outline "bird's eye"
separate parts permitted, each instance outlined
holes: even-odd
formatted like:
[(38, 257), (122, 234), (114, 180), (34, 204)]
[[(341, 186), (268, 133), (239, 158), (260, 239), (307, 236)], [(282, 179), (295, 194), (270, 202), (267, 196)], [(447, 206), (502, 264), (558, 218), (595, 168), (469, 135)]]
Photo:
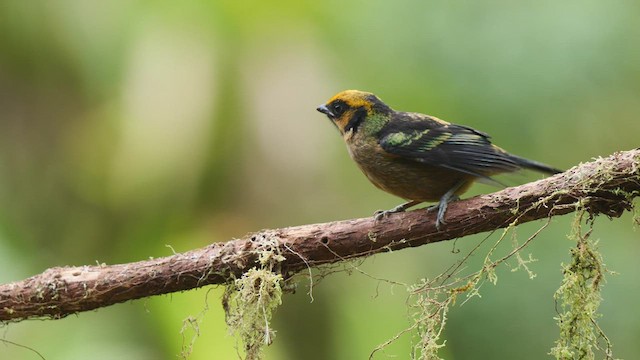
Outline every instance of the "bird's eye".
[(340, 116), (346, 110), (346, 106), (344, 104), (337, 102), (339, 103), (334, 103), (332, 106), (332, 113), (336, 116)]

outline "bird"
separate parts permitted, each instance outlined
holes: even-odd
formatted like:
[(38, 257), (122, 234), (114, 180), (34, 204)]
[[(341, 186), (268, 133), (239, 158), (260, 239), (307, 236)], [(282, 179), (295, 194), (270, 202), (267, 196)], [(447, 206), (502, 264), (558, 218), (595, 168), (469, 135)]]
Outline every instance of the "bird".
[(375, 219), (379, 220), (391, 214), (404, 211), (423, 202), (437, 202), (429, 210), (437, 210), (435, 226), (439, 232), (445, 221), (446, 208), (449, 203), (458, 199), (476, 181), (505, 186), (491, 177), (501, 173), (513, 172), (525, 168), (552, 175), (563, 171), (542, 163), (511, 154), (492, 143), (489, 135), (468, 126), (450, 123), (433, 116), (415, 112), (395, 111), (372, 93), (356, 90), (345, 90), (335, 95), (324, 104), (317, 107), (317, 111), (324, 113), (337, 128), (346, 144), (350, 156), (370, 181), (380, 189), (408, 201), (388, 210), (374, 212)]

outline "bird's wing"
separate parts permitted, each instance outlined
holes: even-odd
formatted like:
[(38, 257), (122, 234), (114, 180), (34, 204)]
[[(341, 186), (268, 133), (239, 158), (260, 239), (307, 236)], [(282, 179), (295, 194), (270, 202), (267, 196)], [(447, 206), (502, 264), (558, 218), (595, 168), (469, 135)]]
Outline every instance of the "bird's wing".
[(380, 145), (386, 152), (432, 166), (437, 166), (464, 173), (496, 183), (489, 175), (494, 173), (515, 171), (520, 168), (510, 155), (490, 142), (490, 137), (486, 134), (465, 126), (439, 122), (426, 117), (423, 121), (399, 121), (395, 123), (391, 122), (381, 132)]

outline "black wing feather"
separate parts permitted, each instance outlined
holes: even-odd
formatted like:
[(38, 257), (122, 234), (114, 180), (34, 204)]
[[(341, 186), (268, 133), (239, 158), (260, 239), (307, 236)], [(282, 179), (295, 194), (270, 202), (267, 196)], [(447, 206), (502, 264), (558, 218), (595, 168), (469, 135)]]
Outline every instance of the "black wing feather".
[(399, 122), (391, 122), (381, 131), (380, 145), (387, 152), (428, 165), (441, 167), (457, 171), (494, 182), (488, 175), (500, 172), (508, 172), (517, 170), (521, 167), (512, 156), (501, 149), (492, 145), (490, 138), (487, 134), (465, 126), (442, 123), (426, 117), (418, 122), (415, 118), (395, 119)]

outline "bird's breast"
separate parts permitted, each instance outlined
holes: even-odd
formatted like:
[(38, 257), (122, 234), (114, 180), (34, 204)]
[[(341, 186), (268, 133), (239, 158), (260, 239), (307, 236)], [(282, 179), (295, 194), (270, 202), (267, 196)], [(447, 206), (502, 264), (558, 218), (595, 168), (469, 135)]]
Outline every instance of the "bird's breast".
[(408, 200), (429, 201), (436, 201), (461, 180), (469, 182), (459, 190), (458, 195), (465, 191), (473, 183), (474, 178), (458, 172), (435, 166), (430, 166), (414, 160), (403, 158), (390, 154), (383, 150), (375, 140), (370, 141), (354, 137), (346, 144), (351, 157), (357, 164), (360, 169), (375, 186), (389, 193)]

